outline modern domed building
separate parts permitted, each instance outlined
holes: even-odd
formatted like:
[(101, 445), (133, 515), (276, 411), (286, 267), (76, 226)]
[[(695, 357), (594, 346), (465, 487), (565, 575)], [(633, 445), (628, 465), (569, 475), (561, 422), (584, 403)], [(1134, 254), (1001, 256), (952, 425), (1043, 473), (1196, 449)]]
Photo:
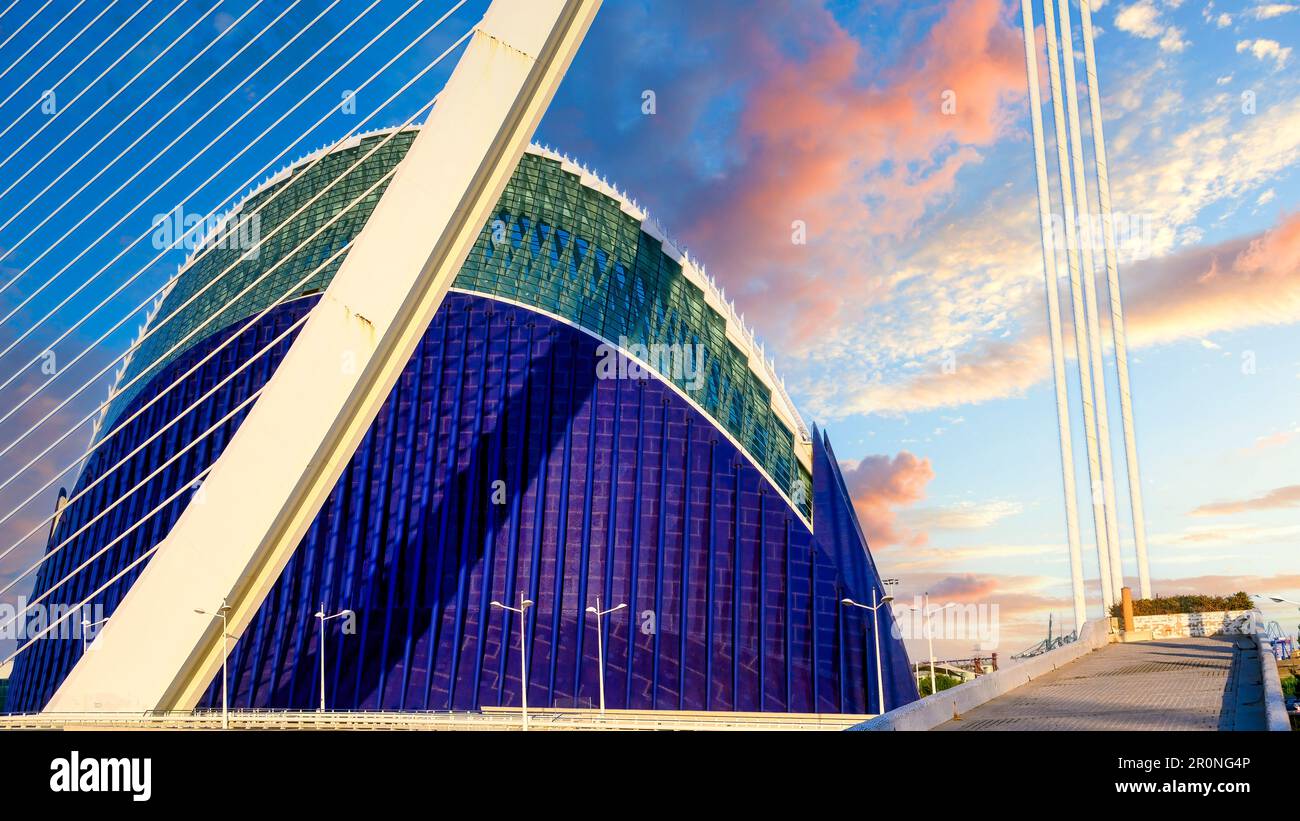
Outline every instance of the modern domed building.
[[(629, 606), (601, 621), (606, 696), (610, 709), (873, 713), (881, 687), (889, 709), (917, 698), (906, 652), (882, 609), (882, 681), (878, 680), (871, 613), (839, 602), (884, 594), (828, 439), (806, 428), (757, 342), (715, 285), (633, 202), (579, 166), (545, 149), (527, 150), (455, 284), (328, 500), (230, 656), (231, 705), (238, 708), (314, 708), (320, 699), (317, 608), (356, 611), (349, 633), (330, 625), (324, 698), (331, 709), (468, 710), (519, 703), (523, 685), (531, 707), (595, 707), (600, 679), (592, 604)], [(156, 544), (203, 490), (185, 486), (217, 458), (291, 343), (295, 326), (314, 306), (343, 259), (293, 287), (358, 234), (382, 192), (378, 190), (228, 307), (223, 306), (402, 160), (417, 131), (376, 132), (301, 160), (257, 188), (230, 216), (259, 212), (262, 246), (256, 256), (210, 241), (184, 266), (150, 320), (151, 332), (119, 377), (119, 389), (96, 430), (100, 445), (87, 463), (55, 526), (34, 597), (84, 563), (88, 566), (50, 594), (49, 603), (76, 604)], [(35, 641), (14, 663), (8, 710), (40, 711), (82, 654), (79, 638)], [(527, 684), (520, 681), (521, 624), (492, 601), (518, 604), (521, 595), (535, 603), (526, 613)], [(142, 565), (109, 586), (96, 600), (110, 619)], [(173, 426), (171, 420), (235, 371), (237, 375)], [(346, 171), (344, 180), (277, 232), (293, 213)], [(268, 307), (270, 311), (209, 361), (202, 360)], [(219, 679), (205, 701), (220, 704)]]

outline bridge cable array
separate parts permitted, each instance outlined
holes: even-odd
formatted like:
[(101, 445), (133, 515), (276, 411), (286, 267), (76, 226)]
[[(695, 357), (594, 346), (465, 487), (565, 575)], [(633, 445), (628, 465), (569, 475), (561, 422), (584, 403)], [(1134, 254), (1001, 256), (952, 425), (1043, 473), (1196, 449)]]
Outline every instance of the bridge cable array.
[[(226, 299), (221, 307), (206, 313), (204, 320), (146, 367), (140, 368), (136, 376), (125, 384), (116, 386), (108, 398), (59, 437), (59, 439), (0, 484), (0, 491), (17, 479), (18, 476), (40, 463), (40, 460), (87, 422), (108, 411), (114, 401), (141, 379), (153, 374), (153, 370), (167, 361), (166, 359), (228, 309), (250, 293), (260, 284), (351, 211), (364, 203), (389, 182), (396, 171), (394, 167), (373, 183), (362, 193), (354, 198), (336, 214), (285, 254), (238, 293)], [(296, 293), (315, 277), (337, 263), (351, 246), (350, 240), (337, 249), (325, 260), (316, 265), (300, 279), (267, 305), (264, 309), (246, 322), (198, 362), (187, 368), (186, 372), (175, 379), (167, 386), (150, 397), (146, 403), (134, 411), (127, 419), (116, 425), (102, 437), (96, 436), (88, 449), (75, 460), (55, 474), (45, 483), (45, 485), (18, 505), (18, 506), (0, 518), (0, 525), (8, 521), (42, 493), (46, 491), (62, 476), (83, 462), (132, 421), (136, 419), (150, 407), (156, 404), (195, 373), (221, 351), (239, 339), (249, 330), (253, 328), (273, 310), (294, 298)], [(242, 362), (234, 371), (223, 378), (216, 384), (204, 391), (204, 393), (155, 431), (146, 441), (133, 448), (131, 452), (97, 477), (71, 498), (64, 501), (57, 511), (44, 518), (23, 537), (0, 553), (0, 561), (8, 556), (32, 536), (39, 532), (43, 527), (57, 519), (70, 504), (83, 497), (112, 473), (125, 465), (151, 443), (203, 405), (202, 404), (212, 398), (223, 387), (227, 385), (241, 373), (244, 373), (255, 363), (262, 360), (299, 330), (311, 315), (305, 315), (280, 332), (247, 360)], [(3, 588), (0, 588), (0, 596), (12, 590), (22, 579), (28, 577), (81, 535), (89, 528), (140, 490), (170, 466), (217, 431), (228, 425), (239, 414), (251, 406), (261, 392), (261, 389), (255, 391), (181, 449), (172, 455), (166, 462), (155, 469), (146, 477), (135, 484), (132, 488), (114, 499), (114, 501), (104, 510), (97, 513), (96, 517), (85, 523), (74, 533), (66, 537), (56, 545), (47, 548), (46, 554), (16, 577), (8, 581)], [(126, 362), (117, 380), (120, 382), (127, 372), (127, 367), (132, 365), (130, 357), (141, 348), (144, 343), (155, 335), (164, 325), (182, 314), (187, 307), (191, 305), (204, 293), (237, 266), (241, 260), (239, 259), (224, 269), (182, 304), (173, 309), (168, 305), (169, 314), (158, 322), (150, 322), (136, 341), (130, 347), (8, 445), (0, 449), (0, 457), (8, 453), (62, 409), (75, 397), (93, 385), (115, 365), (124, 361)], [(3, 625), (0, 625), (0, 632), (25, 618), (32, 608), (38, 605), (53, 593), (64, 586), (89, 565), (187, 492), (192, 492), (213, 467), (212, 465), (199, 472), (166, 499), (121, 533), (113, 541), (101, 548), (75, 568), (59, 579), (45, 586), (41, 594), (25, 606)], [(165, 298), (179, 277), (205, 259), (214, 250), (221, 244), (217, 241), (207, 242), (199, 252), (194, 254), (176, 276), (171, 278), (160, 288), (150, 295), (151, 297), (132, 309), (107, 332), (79, 354), (58, 373), (55, 376), (43, 383), (28, 396), (0, 418), (0, 423), (12, 417), (23, 405), (25, 405), (57, 378), (94, 348), (104, 343), (108, 337), (132, 317), (145, 308), (155, 299)], [(388, 132), (381, 141), (372, 147), (365, 154), (340, 173), (326, 186), (315, 194), (309, 201), (298, 208), (281, 222), (268, 235), (257, 240), (254, 249), (270, 240), (391, 141), (408, 128), (419, 118), (426, 114), (436, 102), (436, 95), (409, 116), (404, 124)], [(155, 544), (110, 579), (96, 591), (93, 592), (58, 618), (53, 619), (41, 631), (29, 637), (23, 644), (3, 661), (0, 664), (8, 663), (19, 655), (35, 641), (46, 635), (67, 619), (73, 613), (78, 611), (150, 556), (162, 543)], [(452, 43), (454, 43), (420, 70), (370, 114), (358, 121), (356, 125), (343, 137), (331, 143), (330, 150), (342, 145), (349, 139), (353, 139), (358, 130), (388, 106), (415, 83), (435, 67), (454, 51), (464, 44), (473, 33), (472, 29)], [(287, 190), (296, 175), (307, 173), (318, 164), (323, 162), (330, 152), (329, 150), (323, 150), (302, 168), (294, 169), (294, 176), (289, 177), (284, 183), (270, 192), (270, 195), (250, 214), (239, 214), (238, 224), (233, 227), (228, 221), (219, 229), (219, 233), (228, 236), (246, 223)], [(353, 54), (350, 59), (297, 103), (257, 138), (259, 140), (295, 110), (298, 108), (328, 81), (392, 28), (402, 19), (412, 12), (423, 0), (418, 0), (367, 44)], [(372, 82), (398, 59), (430, 35), (440, 25), (465, 4), (467, 0), (461, 0), (397, 54), (390, 59), (377, 71), (368, 78), (357, 90)], [(156, 258), (131, 277), (71, 328), (74, 329), (83, 323), (93, 314), (112, 301), (110, 300), (124, 289), (125, 285), (135, 281), (168, 251), (182, 245), (186, 237), (193, 233), (188, 229), (181, 237), (176, 238)], [(301, 142), (340, 107), (338, 104), (302, 134), (297, 142)], [(120, 253), (107, 265), (103, 267), (92, 276), (92, 281), (119, 260), (124, 255)], [(229, 161), (202, 185), (195, 189), (195, 194), (229, 166), (234, 160)], [(9, 386), (22, 372), (33, 363), (29, 363), (3, 383), (0, 388)], [(167, 183), (157, 188), (130, 213), (147, 204), (149, 198), (161, 190)], [(66, 299), (54, 310), (41, 319), (46, 322), (56, 311), (66, 305), (70, 300)], [(223, 202), (223, 205), (247, 189), (248, 182)], [(102, 12), (75, 36), (79, 37), (100, 18), (104, 12)], [(131, 47), (133, 49), (144, 39), (158, 29), (161, 21)], [(251, 9), (221, 32), (223, 35), (251, 12)], [(273, 91), (263, 97), (263, 102), (290, 79), (287, 76)], [(236, 158), (240, 156), (257, 142), (248, 143)], [(17, 343), (13, 343), (2, 352), (0, 352), (0, 356), (11, 351)], [(132, 248), (148, 235), (148, 232), (131, 244)], [(85, 288), (91, 280), (82, 283), (77, 292)], [(250, 183), (267, 170), (265, 168), (250, 180)], [(57, 340), (62, 341), (71, 331), (66, 331)], [(124, 22), (112, 36), (115, 36), (127, 24)], [(17, 278), (0, 288), (0, 292), (13, 283)], [(0, 226), (0, 230), (14, 221), (12, 219)], [(35, 329), (34, 327), (23, 336), (24, 340)], [(234, 124), (229, 127), (217, 139), (229, 132)], [(329, 45), (328, 43), (319, 49), (317, 55)], [(113, 64), (115, 66), (123, 59), (120, 56)], [(217, 140), (211, 142), (203, 150), (210, 148)], [(280, 20), (287, 13), (287, 9), (276, 20)], [(15, 315), (15, 311), (4, 319), (11, 319)], [(0, 12), (0, 19), (10, 9)], [(96, 243), (108, 235), (113, 229), (103, 235)], [(300, 63), (299, 70), (310, 61)], [(219, 3), (211, 8), (208, 14), (221, 4)], [(107, 170), (107, 167), (96, 176), (96, 179)], [(168, 16), (175, 13), (181, 6), (179, 5)], [(227, 60), (223, 68), (234, 59)], [(339, 37), (337, 35), (329, 42), (331, 43)], [(214, 209), (212, 214), (216, 214), (220, 209)], [(292, 146), (280, 154), (283, 156)], [(66, 265), (60, 275), (68, 269)], [(89, 86), (82, 90), (83, 95)], [(21, 59), (14, 61), (15, 66)], [(180, 104), (172, 109), (173, 113)], [(256, 0), (259, 6), (262, 0)], [(168, 179), (169, 183), (176, 175)], [(47, 222), (53, 215), (47, 216)], [(259, 38), (264, 29), (257, 35)], [(119, 155), (113, 162), (122, 157)], [(106, 200), (101, 207), (109, 202)], [(125, 218), (117, 223), (120, 225)], [(6, 255), (12, 248), (6, 250)], [(193, 92), (186, 99), (193, 96)], [(244, 118), (241, 117), (236, 124)], [(279, 157), (272, 161), (273, 164)], [(200, 226), (195, 226), (196, 231)], [(66, 79), (66, 75), (60, 81)]]

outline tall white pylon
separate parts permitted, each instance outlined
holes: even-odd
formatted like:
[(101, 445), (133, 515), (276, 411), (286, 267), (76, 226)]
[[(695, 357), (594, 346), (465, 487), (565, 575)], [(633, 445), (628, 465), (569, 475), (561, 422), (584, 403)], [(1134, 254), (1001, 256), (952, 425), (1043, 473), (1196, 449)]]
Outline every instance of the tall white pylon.
[(1095, 273), (1093, 220), (1088, 198), (1088, 182), (1083, 160), (1082, 135), (1075, 70), (1075, 55), (1069, 7), (1069, 0), (1059, 0), (1060, 38), (1063, 54), (1065, 100), (1068, 108), (1069, 141), (1077, 204), (1078, 236), (1082, 259), (1082, 270), (1095, 405), (1101, 464), (1102, 492), (1107, 532), (1112, 590), (1116, 599), (1124, 585), (1115, 493), (1108, 405)]
[(1151, 592), (1139, 464), (1132, 410), (1125, 326), (1116, 252), (1106, 151), (1101, 110), (1090, 3), (1086, 1), (1080, 3), (1087, 84), (1090, 106), (1090, 123), (1096, 166), (1099, 206), (1101, 211), (1112, 335), (1115, 352), (1126, 461), (1141, 598), (1150, 598)]
[[(1094, 379), (1092, 375), (1090, 335), (1080, 270), (1078, 233), (1074, 208), (1075, 196), (1067, 145), (1068, 135), (1065, 121), (1061, 77), (1060, 54), (1058, 48), (1053, 0), (1044, 0), (1045, 24), (1059, 174), (1062, 191), (1062, 211), (1064, 218), (1066, 253), (1072, 297), (1073, 325), (1079, 371), (1090, 484), (1089, 491), (1098, 554), (1103, 610), (1107, 615), (1119, 590), (1112, 588), (1111, 548), (1100, 465)], [(1105, 401), (1104, 393), (1098, 399)]]
[(1076, 631), (1081, 629), (1086, 619), (1086, 599), (1082, 568), (1074, 462), (1058, 290), (1059, 284), (1054, 243), (1052, 238), (1051, 207), (1039, 86), (1036, 45), (1031, 0), (1021, 0), (1035, 163), (1050, 343), (1060, 446), (1075, 624)]

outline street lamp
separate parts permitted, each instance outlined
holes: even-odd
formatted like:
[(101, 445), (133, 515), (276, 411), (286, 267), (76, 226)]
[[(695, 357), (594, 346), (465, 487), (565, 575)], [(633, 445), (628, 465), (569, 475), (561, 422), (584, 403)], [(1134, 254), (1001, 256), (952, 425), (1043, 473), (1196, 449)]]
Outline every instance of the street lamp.
[(881, 659), (880, 638), (878, 611), (893, 600), (894, 596), (888, 595), (878, 601), (878, 593), (873, 586), (872, 593), (872, 605), (867, 605), (859, 603), (850, 598), (843, 598), (840, 603), (871, 611), (873, 622), (875, 638), (875, 648), (878, 689), (878, 710), (880, 714), (885, 714), (884, 687)]
[(87, 653), (89, 643), (87, 640), (86, 634), (89, 629), (108, 622), (108, 617), (92, 622), (86, 618), (83, 612), (83, 617), (81, 621), (81, 637), (83, 656)]
[(354, 615), (354, 611), (347, 609), (342, 610), (332, 615), (326, 615), (324, 603), (322, 600), (320, 609), (315, 615), (320, 621), (320, 706), (318, 711), (322, 713), (326, 711), (325, 688), (325, 622), (332, 619), (343, 617), (350, 617)]
[(601, 630), (601, 620), (603, 616), (608, 615), (626, 608), (627, 603), (621, 603), (614, 607), (607, 610), (600, 610), (600, 598), (596, 597), (596, 606), (588, 606), (585, 611), (596, 616), (596, 624), (598, 648), (599, 695), (600, 713), (603, 718), (606, 708), (604, 686), (604, 677), (603, 646)]
[[(954, 601), (932, 610), (929, 605), (928, 591), (924, 595), (924, 602), (922, 610), (928, 646), (929, 660), (929, 675), (931, 686), (931, 694), (936, 693), (935, 659), (933, 649), (932, 615), (958, 605)], [(904, 607), (903, 609), (913, 610), (913, 607)]]
[(520, 618), (521, 670), (521, 698), (523, 731), (528, 731), (527, 696), (527, 689), (528, 683), (527, 674), (525, 620), (524, 616), (528, 608), (533, 605), (532, 601), (524, 598), (524, 594), (520, 592), (520, 606), (517, 608), (503, 604), (495, 600), (491, 602), (492, 606), (518, 614)]
[(222, 621), (222, 640), (223, 646), (222, 669), (222, 730), (229, 729), (228, 712), (229, 712), (228, 699), (228, 614), (230, 609), (224, 597), (220, 608), (214, 613), (195, 608), (194, 613), (216, 617), (220, 617)]

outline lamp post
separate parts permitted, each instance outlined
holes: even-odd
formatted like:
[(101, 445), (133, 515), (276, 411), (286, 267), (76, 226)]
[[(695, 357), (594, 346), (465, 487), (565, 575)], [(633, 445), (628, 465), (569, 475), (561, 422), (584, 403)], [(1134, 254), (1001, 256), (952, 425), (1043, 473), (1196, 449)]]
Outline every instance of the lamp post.
[[(929, 676), (931, 687), (931, 695), (936, 692), (935, 658), (933, 648), (932, 615), (957, 605), (954, 601), (932, 610), (929, 605), (929, 595), (927, 591), (924, 595), (924, 602), (922, 610), (928, 647), (929, 661)], [(914, 610), (911, 606), (903, 609)]]
[(603, 644), (601, 630), (601, 620), (603, 616), (608, 615), (626, 608), (627, 603), (621, 603), (614, 607), (607, 610), (600, 610), (600, 599), (598, 595), (595, 606), (588, 606), (585, 611), (596, 616), (596, 624), (598, 648), (598, 672), (600, 713), (603, 717), (606, 710), (604, 684)]
[(495, 600), (491, 602), (492, 606), (518, 614), (520, 618), (521, 670), (521, 691), (522, 723), (523, 731), (528, 731), (527, 694), (528, 681), (527, 676), (526, 649), (525, 614), (527, 609), (533, 605), (532, 601), (524, 598), (524, 594), (520, 592), (520, 606), (517, 608), (503, 604)]
[(325, 686), (325, 673), (326, 669), (325, 656), (325, 622), (332, 619), (343, 617), (350, 617), (354, 615), (354, 611), (347, 609), (342, 610), (332, 615), (326, 616), (324, 603), (322, 600), (320, 610), (314, 615), (319, 619), (320, 635), (319, 641), (320, 645), (320, 706), (318, 712), (324, 713), (326, 709)]
[(223, 646), (222, 669), (222, 730), (229, 729), (228, 715), (229, 711), (228, 697), (228, 613), (230, 609), (224, 597), (220, 608), (214, 613), (195, 608), (194, 613), (215, 617), (219, 616), (222, 621), (222, 640)]
[(893, 595), (887, 595), (882, 599), (878, 600), (878, 591), (873, 587), (872, 594), (872, 604), (868, 605), (859, 603), (850, 598), (843, 598), (840, 603), (871, 611), (872, 615), (875, 638), (875, 653), (877, 673), (878, 695), (878, 711), (881, 715), (885, 713), (884, 687), (880, 648), (878, 611), (894, 599)]
[(89, 643), (87, 640), (86, 634), (89, 629), (108, 622), (108, 617), (92, 622), (83, 616), (81, 623), (81, 636), (83, 655), (87, 652)]

